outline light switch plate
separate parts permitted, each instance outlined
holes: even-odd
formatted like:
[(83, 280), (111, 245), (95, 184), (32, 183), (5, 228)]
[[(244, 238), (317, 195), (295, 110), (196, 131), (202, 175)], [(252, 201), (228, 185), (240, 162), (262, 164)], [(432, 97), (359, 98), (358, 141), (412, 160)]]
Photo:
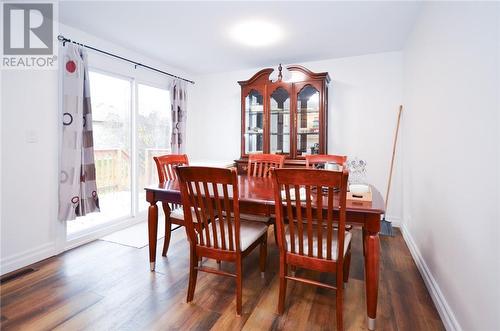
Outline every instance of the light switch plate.
[(38, 141), (38, 132), (34, 130), (30, 130), (26, 131), (26, 142), (29, 143), (37, 143)]

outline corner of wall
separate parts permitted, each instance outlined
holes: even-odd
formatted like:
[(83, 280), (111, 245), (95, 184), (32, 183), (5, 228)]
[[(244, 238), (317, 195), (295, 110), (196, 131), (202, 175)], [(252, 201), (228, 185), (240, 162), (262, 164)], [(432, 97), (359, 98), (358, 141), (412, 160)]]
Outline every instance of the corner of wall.
[(447, 331), (463, 331), (460, 325), (434, 277), (421, 254), (417, 245), (416, 245), (411, 233), (405, 223), (402, 223), (400, 227), (403, 237), (409, 249), (412, 256), (428, 290)]

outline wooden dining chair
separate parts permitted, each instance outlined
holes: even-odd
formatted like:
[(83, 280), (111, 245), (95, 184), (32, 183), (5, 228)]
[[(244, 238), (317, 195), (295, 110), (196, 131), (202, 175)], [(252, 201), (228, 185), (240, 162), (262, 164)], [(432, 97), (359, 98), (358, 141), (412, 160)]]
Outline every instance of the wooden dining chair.
[[(176, 166), (185, 165), (189, 165), (188, 157), (184, 154), (180, 155), (173, 154), (167, 155), (153, 157), (157, 167), (159, 182), (160, 184), (170, 180), (176, 179), (177, 175), (175, 169)], [(163, 201), (162, 205), (165, 215), (165, 232), (164, 243), (162, 252), (162, 256), (166, 256), (171, 238), (172, 224), (181, 225), (181, 226), (185, 225), (183, 206), (176, 204), (168, 204)]]
[[(271, 154), (253, 154), (249, 156), (247, 174), (248, 176), (261, 177), (270, 177), (270, 170), (272, 167), (279, 168), (283, 168), (284, 164), (285, 156), (281, 155)], [(241, 218), (246, 220), (262, 222), (269, 224), (273, 223), (273, 218), (266, 216), (255, 215), (247, 214), (240, 214)], [(276, 227), (274, 230), (276, 231)]]
[[(278, 231), (278, 243), (280, 255), (280, 260), (279, 279), (280, 277), (278, 312), (282, 315), (284, 308), (287, 280), (292, 280), (318, 286), (336, 291), (336, 304), (337, 330), (343, 330), (342, 308), (343, 296), (343, 283), (348, 281), (349, 269), (351, 253), (350, 248), (352, 233), (345, 231), (346, 213), (346, 198), (348, 174), (347, 170), (340, 172), (310, 169), (272, 169), (274, 191), (276, 219)], [(337, 281), (335, 286), (317, 281), (288, 274), (288, 266), (324, 272), (335, 273)], [(285, 217), (289, 220), (285, 224)]]
[(336, 163), (342, 166), (346, 166), (347, 156), (334, 155), (320, 154), (316, 154), (314, 155), (306, 155), (305, 158), (306, 164), (306, 168), (315, 168), (319, 165), (327, 163), (327, 162)]
[[(237, 174), (235, 169), (214, 168), (206, 167), (177, 167), (177, 171), (179, 179), (188, 237), (190, 244), (190, 269), (187, 302), (193, 301), (198, 271), (207, 272), (236, 278), (236, 306), (237, 314), (241, 316), (242, 308), (242, 259), (250, 253), (256, 246), (260, 245), (260, 270), (263, 276), (265, 269), (267, 250), (267, 226), (261, 223), (240, 221)], [(198, 260), (203, 257), (236, 263), (236, 270), (235, 274), (216, 269), (198, 265)], [(196, 211), (191, 214), (190, 210)]]
[(249, 156), (247, 170), (247, 175), (249, 176), (266, 177), (270, 177), (270, 170), (272, 167), (277, 168), (283, 168), (285, 159), (285, 156), (281, 155), (271, 154), (251, 154)]
[[(306, 163), (305, 168), (311, 168), (316, 169), (319, 167), (323, 167), (325, 163), (329, 162), (338, 164), (345, 168), (347, 160), (347, 156), (336, 155), (320, 154), (316, 154), (314, 155), (306, 155), (305, 158)], [(353, 226), (349, 224), (350, 225), (346, 225), (346, 230), (351, 231)]]
[[(247, 175), (257, 177), (270, 177), (270, 168), (284, 168), (285, 155), (267, 154), (250, 154), (249, 157), (247, 169)], [(241, 218), (247, 220), (261, 222), (265, 223), (269, 225), (274, 223), (274, 234), (275, 242), (277, 242), (277, 238), (276, 235), (277, 231), (275, 222), (273, 217), (257, 215), (245, 214), (241, 214)]]

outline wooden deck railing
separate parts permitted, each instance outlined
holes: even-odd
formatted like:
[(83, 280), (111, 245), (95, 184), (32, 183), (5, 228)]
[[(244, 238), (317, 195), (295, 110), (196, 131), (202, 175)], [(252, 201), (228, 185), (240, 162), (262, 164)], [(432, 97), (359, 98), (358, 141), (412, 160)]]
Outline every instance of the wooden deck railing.
[[(128, 152), (122, 149), (95, 149), (96, 180), (97, 186), (100, 194), (121, 191), (130, 190), (130, 157)], [(138, 167), (137, 171), (138, 177), (138, 186), (145, 186), (157, 181), (157, 175), (155, 165), (152, 156), (168, 154), (171, 150), (163, 149), (158, 149), (153, 148), (146, 149), (144, 153), (139, 153)]]

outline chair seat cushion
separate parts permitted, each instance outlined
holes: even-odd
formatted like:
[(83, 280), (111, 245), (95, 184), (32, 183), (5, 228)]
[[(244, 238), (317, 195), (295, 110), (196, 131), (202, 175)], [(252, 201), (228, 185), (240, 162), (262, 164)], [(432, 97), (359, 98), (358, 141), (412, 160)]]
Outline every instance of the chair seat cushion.
[(259, 222), (267, 224), (269, 224), (271, 220), (271, 217), (258, 215), (246, 214), (240, 214), (240, 219), (244, 221), (248, 221)]
[[(265, 233), (266, 233), (268, 228), (266, 224), (256, 222), (252, 222), (240, 221), (240, 245), (241, 251), (245, 251), (249, 247), (256, 241)], [(222, 243), (221, 234), (221, 223), (218, 218), (214, 223), (216, 224), (217, 236), (218, 247), (221, 248)], [(226, 249), (229, 249), (229, 236), (228, 231), (227, 222), (228, 221), (224, 220), (224, 234), (226, 245)], [(211, 246), (214, 246), (213, 238), (213, 234), (212, 223), (209, 227), (209, 235), (211, 243)], [(234, 224), (232, 228), (234, 234)]]
[[(338, 229), (334, 227), (332, 234), (332, 241), (331, 246), (332, 260), (337, 261)], [(313, 227), (313, 257), (318, 257), (318, 246), (317, 227)], [(322, 258), (326, 258), (327, 254), (327, 242), (326, 237), (327, 233), (325, 228), (322, 234)], [(344, 248), (344, 257), (347, 252), (352, 236), (352, 232), (345, 231)], [(307, 231), (304, 227), (303, 238), (303, 254), (308, 256), (308, 238)], [(289, 230), (289, 226), (286, 226), (285, 238), (286, 238), (287, 251), (291, 253), (291, 238)], [(294, 228), (295, 242), (295, 253), (298, 254), (299, 250), (298, 230), (296, 225)]]
[[(240, 213), (240, 220), (249, 221), (259, 222), (268, 224), (271, 223), (271, 217), (258, 215), (248, 214)], [(224, 211), (222, 211), (223, 216), (226, 216), (226, 212)], [(235, 214), (231, 213), (231, 216), (234, 217), (234, 215)]]
[[(182, 205), (181, 207), (171, 210), (170, 217), (171, 219), (175, 219), (179, 221), (184, 222), (184, 211)], [(193, 208), (191, 208), (193, 222), (195, 222), (196, 224), (197, 220), (196, 215)]]

